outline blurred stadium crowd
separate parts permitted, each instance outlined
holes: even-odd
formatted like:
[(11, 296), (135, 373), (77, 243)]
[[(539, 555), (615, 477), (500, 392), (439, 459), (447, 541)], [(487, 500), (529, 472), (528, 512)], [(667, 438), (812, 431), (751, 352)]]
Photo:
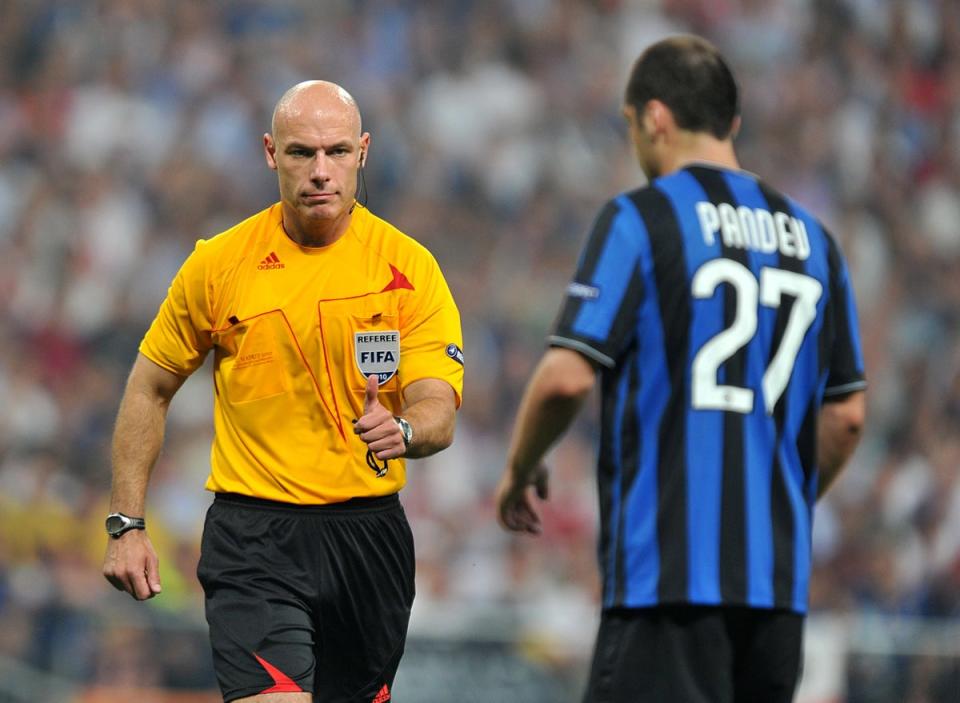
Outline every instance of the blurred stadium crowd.
[(366, 177), (370, 208), (427, 245), (438, 258), (461, 308), (468, 369), (455, 446), (438, 457), (414, 464), (403, 498), (416, 533), (419, 592), (412, 631), (479, 637), (510, 634), (533, 656), (552, 662), (582, 661), (592, 643), (596, 613), (594, 421), (588, 416), (555, 452), (545, 534), (538, 541), (509, 537), (495, 525), (491, 499), (521, 387), (536, 360), (594, 213), (609, 196), (642, 183), (619, 112), (625, 73), (643, 46), (669, 32), (701, 32), (726, 51), (742, 84), (744, 124), (738, 143), (742, 164), (821, 214), (849, 257), (858, 298), (870, 386), (868, 437), (817, 516), (812, 607), (818, 611), (960, 618), (960, 79), (960, 5), (953, 0), (369, 0), (192, 2), (188, 0), (9, 0), (0, 5), (0, 628), (0, 655), (86, 682), (205, 686), (204, 652), (174, 642), (149, 661), (136, 645), (150, 627), (202, 620), (202, 598), (194, 574), (204, 510), (213, 392), (208, 368), (194, 375), (173, 403), (165, 451), (152, 479), (148, 519), (161, 559), (164, 594), (144, 607), (113, 591), (101, 577), (112, 421), (127, 371), (173, 275), (197, 238), (209, 237), (277, 200), (275, 176), (264, 166), (260, 143), (278, 95), (298, 80), (320, 77), (340, 82), (357, 97), (372, 142)]

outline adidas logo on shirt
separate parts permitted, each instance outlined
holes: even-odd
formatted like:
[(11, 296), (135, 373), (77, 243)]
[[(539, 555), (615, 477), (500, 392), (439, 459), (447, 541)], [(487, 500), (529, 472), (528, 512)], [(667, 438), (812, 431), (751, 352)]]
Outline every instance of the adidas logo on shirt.
[(281, 269), (286, 267), (279, 259), (275, 252), (272, 252), (260, 262), (257, 268), (258, 270)]

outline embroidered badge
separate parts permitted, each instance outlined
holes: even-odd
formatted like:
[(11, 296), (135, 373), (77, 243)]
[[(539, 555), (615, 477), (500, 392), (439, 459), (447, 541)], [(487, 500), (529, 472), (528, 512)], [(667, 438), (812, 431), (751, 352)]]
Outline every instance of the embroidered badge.
[(380, 385), (384, 384), (396, 374), (399, 363), (400, 353), (399, 330), (379, 330), (368, 332), (354, 332), (355, 359), (358, 367), (364, 376), (368, 377), (372, 374), (376, 374)]

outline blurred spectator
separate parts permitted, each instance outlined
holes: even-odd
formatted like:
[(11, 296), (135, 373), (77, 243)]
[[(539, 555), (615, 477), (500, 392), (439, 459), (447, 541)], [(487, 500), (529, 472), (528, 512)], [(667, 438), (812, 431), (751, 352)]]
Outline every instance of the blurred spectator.
[[(177, 266), (199, 237), (207, 237), (276, 201), (275, 183), (262, 162), (261, 145), (278, 87), (316, 76), (343, 83), (374, 118), (367, 182), (369, 206), (434, 250), (462, 307), (468, 372), (457, 438), (451, 451), (413, 467), (403, 498), (418, 538), (419, 597), (412, 628), (507, 628), (536, 656), (559, 663), (588, 652), (595, 610), (593, 426), (587, 422), (553, 455), (559, 478), (543, 537), (558, 548), (541, 550), (494, 529), (491, 497), (521, 385), (538, 354), (593, 213), (609, 194), (641, 182), (619, 118), (622, 78), (642, 46), (670, 31), (698, 31), (718, 43), (742, 79), (744, 124), (738, 147), (745, 165), (826, 215), (850, 260), (860, 305), (869, 383), (870, 435), (819, 514), (815, 539), (814, 609), (960, 618), (960, 282), (960, 6), (952, 0), (770, 0), (415, 1), (391, 0), (195, 3), (184, 0), (110, 0), (76, 2), (4, 2), (0, 26), (0, 421), (0, 655), (88, 682), (115, 684), (203, 680), (205, 673), (187, 645), (170, 657), (143, 657), (143, 632), (102, 624), (122, 599), (99, 577), (112, 419), (128, 366)], [(164, 457), (154, 474), (149, 513), (165, 568), (164, 596), (140, 607), (148, 623), (196, 619), (202, 605), (193, 574), (205, 501), (197, 498), (207, 469), (211, 384), (197, 373), (173, 404)], [(920, 661), (909, 680), (933, 692), (956, 680)], [(104, 647), (124, 656), (105, 660)]]

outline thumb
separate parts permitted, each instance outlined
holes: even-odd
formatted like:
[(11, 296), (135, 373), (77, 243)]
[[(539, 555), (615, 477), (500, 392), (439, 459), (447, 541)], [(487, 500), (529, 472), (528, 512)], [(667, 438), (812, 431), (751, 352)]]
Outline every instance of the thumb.
[(366, 414), (378, 401), (377, 397), (378, 391), (378, 377), (376, 373), (372, 373), (367, 377), (367, 382), (364, 403), (364, 413)]
[(146, 567), (146, 575), (149, 588), (154, 595), (160, 593), (162, 589), (159, 571), (159, 563), (155, 554), (150, 554)]

